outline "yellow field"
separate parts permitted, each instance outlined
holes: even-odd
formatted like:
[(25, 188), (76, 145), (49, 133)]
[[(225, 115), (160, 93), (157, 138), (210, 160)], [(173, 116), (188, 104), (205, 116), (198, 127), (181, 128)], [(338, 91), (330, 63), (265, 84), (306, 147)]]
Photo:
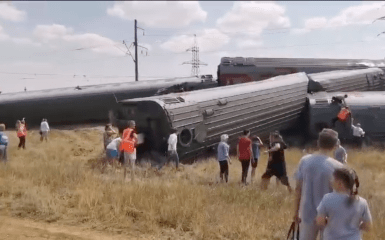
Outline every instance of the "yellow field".
[[(30, 131), (26, 141), (27, 150), (17, 150), (18, 140), (15, 133), (10, 131), (9, 164), (0, 166), (0, 215), (32, 219), (37, 222), (47, 222), (64, 226), (78, 226), (112, 235), (120, 234), (130, 239), (137, 237), (152, 239), (284, 239), (292, 219), (293, 209), (293, 195), (289, 195), (285, 187), (277, 186), (274, 180), (264, 193), (259, 190), (260, 177), (266, 166), (266, 155), (262, 156), (257, 171), (256, 183), (243, 187), (239, 184), (241, 169), (240, 163), (235, 159), (230, 167), (230, 184), (218, 184), (218, 163), (213, 159), (191, 165), (184, 165), (178, 172), (171, 167), (166, 167), (159, 172), (146, 166), (137, 169), (138, 180), (133, 183), (124, 180), (121, 169), (114, 171), (109, 167), (104, 175), (92, 167), (102, 152), (101, 132), (95, 129), (74, 131), (52, 130), (49, 143), (40, 143), (38, 132)], [(385, 239), (385, 157), (382, 152), (372, 150), (364, 152), (349, 152), (348, 160), (350, 165), (357, 170), (361, 180), (360, 195), (368, 200), (374, 221), (374, 230), (364, 236), (364, 240), (376, 240)], [(293, 173), (302, 154), (300, 150), (292, 149), (287, 152), (288, 172), (293, 186)]]

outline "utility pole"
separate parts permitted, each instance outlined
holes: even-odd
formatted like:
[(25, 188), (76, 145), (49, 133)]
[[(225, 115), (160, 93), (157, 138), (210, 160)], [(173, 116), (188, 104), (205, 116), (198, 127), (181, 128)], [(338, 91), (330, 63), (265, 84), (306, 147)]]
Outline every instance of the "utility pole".
[(192, 61), (184, 62), (181, 64), (191, 64), (192, 66), (191, 72), (191, 76), (197, 76), (198, 78), (199, 72), (199, 67), (200, 65), (204, 65), (207, 66), (207, 64), (200, 61), (199, 58), (199, 48), (197, 44), (196, 37), (195, 33), (194, 36), (194, 43), (193, 47), (190, 48), (185, 51), (191, 51), (192, 53)]
[(137, 47), (137, 21), (135, 18), (135, 43), (134, 41), (135, 49), (135, 81), (138, 81), (138, 62)]

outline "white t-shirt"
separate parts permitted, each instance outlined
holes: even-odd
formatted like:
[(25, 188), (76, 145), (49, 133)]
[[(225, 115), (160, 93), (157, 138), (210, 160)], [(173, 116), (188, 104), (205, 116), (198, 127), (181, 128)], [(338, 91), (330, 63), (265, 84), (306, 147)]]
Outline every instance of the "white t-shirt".
[(49, 131), (50, 130), (49, 127), (48, 123), (44, 121), (45, 122), (41, 122), (40, 130), (44, 132), (45, 131)]
[(176, 151), (177, 149), (177, 137), (176, 133), (172, 133), (174, 134), (170, 134), (168, 141), (168, 151)]
[(365, 133), (361, 127), (357, 127), (353, 125), (352, 126), (353, 132), (353, 136), (359, 137), (364, 136)]
[(118, 150), (119, 148), (119, 146), (121, 139), (120, 137), (113, 139), (107, 146), (106, 148), (109, 149), (114, 150)]

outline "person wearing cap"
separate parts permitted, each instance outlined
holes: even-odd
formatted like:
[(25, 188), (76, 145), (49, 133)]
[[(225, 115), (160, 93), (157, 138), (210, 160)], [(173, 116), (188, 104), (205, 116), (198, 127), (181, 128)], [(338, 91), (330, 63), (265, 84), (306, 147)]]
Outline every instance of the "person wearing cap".
[(8, 137), (5, 133), (5, 124), (0, 124), (0, 161), (7, 162), (7, 150), (8, 144), (9, 142)]
[(253, 157), (253, 154), (251, 144), (251, 139), (249, 138), (250, 134), (250, 130), (243, 130), (243, 135), (239, 140), (237, 147), (237, 153), (240, 163), (241, 161), (242, 167), (242, 175), (241, 182), (246, 185), (247, 183), (246, 178), (247, 180), (248, 168), (249, 170), (250, 161)]
[(127, 167), (130, 166), (131, 168), (131, 181), (134, 181), (135, 177), (135, 173), (136, 151), (136, 146), (138, 142), (138, 138), (136, 133), (135, 132), (135, 125), (136, 127), (135, 121), (132, 121), (132, 120), (127, 122), (128, 128), (124, 129), (122, 139), (119, 150), (124, 153), (124, 164), (123, 162), (124, 170), (124, 179), (126, 179)]
[(17, 136), (19, 139), (19, 143), (18, 148), (19, 150), (22, 146), (24, 150), (25, 148), (25, 144), (26, 140), (27, 130), (25, 120), (25, 118), (24, 118), (20, 121), (19, 125), (17, 122), (18, 129), (17, 127)]
[(217, 151), (217, 158), (219, 163), (220, 169), (220, 178), (222, 183), (225, 178), (226, 184), (228, 181), (229, 170), (228, 166), (229, 162), (231, 165), (231, 161), (229, 155), (229, 145), (227, 144), (228, 138), (229, 138), (227, 134), (222, 134), (220, 140), (221, 138), (221, 141), (218, 146)]
[(43, 141), (45, 139), (47, 143), (48, 139), (48, 134), (50, 130), (47, 120), (47, 119), (44, 118), (41, 123), (40, 128), (41, 137), (40, 140)]
[(178, 141), (177, 134), (177, 130), (174, 128), (172, 128), (169, 135), (168, 142), (167, 162), (174, 161), (177, 169), (179, 165), (179, 157), (177, 151), (177, 139)]
[(345, 149), (345, 148), (342, 147), (340, 143), (340, 140), (338, 140), (337, 144), (337, 148), (335, 152), (334, 153), (334, 158), (338, 161), (344, 164), (348, 163), (347, 162), (347, 153)]
[(283, 185), (287, 186), (289, 193), (292, 189), (288, 180), (286, 169), (286, 165), (284, 151), (287, 147), (283, 140), (281, 134), (280, 136), (278, 132), (274, 132), (270, 134), (270, 145), (268, 151), (269, 155), (267, 167), (265, 172), (262, 176), (261, 187), (263, 189), (267, 189), (269, 182), (271, 177), (275, 176), (278, 182), (279, 179)]
[(300, 240), (316, 240), (321, 231), (320, 227), (316, 225), (317, 207), (320, 203), (324, 195), (333, 191), (332, 186), (333, 173), (336, 169), (345, 167), (344, 165), (331, 157), (338, 143), (338, 133), (331, 129), (325, 128), (319, 133), (318, 142), (319, 152), (302, 157), (295, 173), (296, 184), (294, 208), (294, 221), (300, 224), (301, 233), (300, 234)]
[(357, 123), (355, 127), (352, 123), (353, 136), (353, 140), (355, 143), (357, 147), (361, 148), (363, 140), (365, 133), (361, 127), (361, 124), (359, 123)]

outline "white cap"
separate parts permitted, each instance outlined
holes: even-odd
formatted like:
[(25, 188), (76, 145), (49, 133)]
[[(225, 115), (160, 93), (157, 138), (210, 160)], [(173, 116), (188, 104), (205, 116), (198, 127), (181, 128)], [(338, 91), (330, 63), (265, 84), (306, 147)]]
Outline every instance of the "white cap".
[(221, 134), (221, 141), (223, 142), (227, 141), (229, 137), (228, 136), (227, 134), (223, 134), (222, 136)]

